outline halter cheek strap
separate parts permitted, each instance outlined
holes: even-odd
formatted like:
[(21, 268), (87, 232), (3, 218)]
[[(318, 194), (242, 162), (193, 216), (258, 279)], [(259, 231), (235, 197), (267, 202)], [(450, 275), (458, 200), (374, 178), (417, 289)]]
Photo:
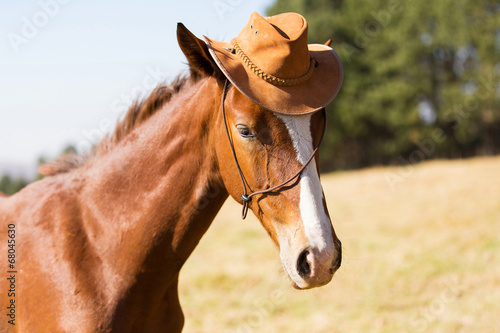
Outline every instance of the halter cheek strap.
[(318, 144), (307, 161), (297, 173), (293, 176), (287, 180), (275, 186), (268, 189), (263, 190), (254, 192), (250, 194), (247, 193), (247, 188), (244, 176), (238, 161), (232, 141), (229, 129), (226, 118), (225, 108), (224, 103), (227, 92), (227, 86), (228, 84), (226, 79), (224, 86), (221, 103), (222, 113), (223, 118), (226, 132), (233, 157), (242, 183), (243, 189), (243, 194), (241, 198), (243, 202), (242, 219), (246, 218), (249, 206), (253, 196), (260, 194), (266, 194), (271, 192), (277, 190), (282, 187), (293, 181), (294, 179), (298, 178), (314, 158), (316, 154), (323, 139), (326, 127), (326, 114), (327, 113), (323, 112), (324, 118), (324, 125), (322, 134), (320, 140)]

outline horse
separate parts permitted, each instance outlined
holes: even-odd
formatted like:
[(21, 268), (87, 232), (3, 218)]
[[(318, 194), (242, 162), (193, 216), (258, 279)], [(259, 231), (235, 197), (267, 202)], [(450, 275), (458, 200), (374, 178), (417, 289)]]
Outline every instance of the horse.
[[(223, 204), (229, 196), (252, 211), (279, 249), (281, 261), (293, 287), (301, 290), (328, 284), (341, 263), (341, 244), (332, 226), (320, 181), (317, 150), (325, 125), (325, 110), (303, 115), (281, 115), (257, 105), (229, 83), (209, 52), (206, 44), (179, 22), (177, 30), (178, 43), (189, 63), (190, 71), (167, 85), (159, 85), (147, 98), (132, 105), (113, 131), (98, 143), (88, 155), (67, 155), (39, 168), (46, 177), (31, 184), (12, 196), (0, 198), (0, 243), (3, 249), (12, 238), (14, 255), (12, 266), (2, 256), (1, 306), (12, 314), (0, 322), (0, 332), (182, 332), (184, 318), (178, 296), (179, 271), (211, 224)], [(267, 189), (248, 202), (241, 195), (247, 188), (252, 191)], [(276, 190), (273, 186), (287, 179), (291, 180)]]

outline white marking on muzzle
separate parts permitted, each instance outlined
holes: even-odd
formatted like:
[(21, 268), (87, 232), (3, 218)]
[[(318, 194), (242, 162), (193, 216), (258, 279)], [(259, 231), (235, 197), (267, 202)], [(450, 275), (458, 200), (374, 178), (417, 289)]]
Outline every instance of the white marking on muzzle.
[[(318, 173), (316, 169), (315, 160), (313, 159), (303, 172), (300, 179), (300, 203), (299, 207), (304, 227), (306, 237), (308, 238), (310, 247), (319, 251), (320, 256), (326, 255), (333, 247), (333, 240), (331, 230), (331, 223), (325, 211), (323, 203), (323, 193)], [(297, 155), (297, 159), (303, 166), (307, 161), (314, 149), (312, 136), (310, 127), (311, 123), (311, 115), (289, 116), (277, 114), (287, 127)]]

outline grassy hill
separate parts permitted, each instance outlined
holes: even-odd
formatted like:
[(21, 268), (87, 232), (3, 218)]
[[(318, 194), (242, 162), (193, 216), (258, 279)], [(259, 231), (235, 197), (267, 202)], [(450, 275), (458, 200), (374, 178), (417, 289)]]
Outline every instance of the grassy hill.
[(448, 332), (500, 332), (500, 195), (500, 157), (454, 161), (436, 161), (408, 167), (379, 168), (322, 175), (322, 182), (335, 229), (343, 244), (344, 260), (341, 268), (328, 286), (302, 292), (292, 289), (281, 268), (278, 251), (256, 219), (250, 215), (244, 222), (240, 218), (240, 207), (229, 199), (181, 272), (180, 285), (181, 302), (186, 318), (185, 332)]

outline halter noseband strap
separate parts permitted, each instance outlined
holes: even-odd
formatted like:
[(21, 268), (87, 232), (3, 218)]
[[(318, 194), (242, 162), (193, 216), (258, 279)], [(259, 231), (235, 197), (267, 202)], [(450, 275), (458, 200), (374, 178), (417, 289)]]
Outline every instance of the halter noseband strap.
[(324, 125), (322, 134), (319, 142), (309, 158), (299, 171), (293, 176), (280, 184), (265, 190), (258, 191), (248, 194), (245, 180), (244, 176), (238, 161), (236, 155), (234, 147), (232, 143), (231, 137), (226, 118), (225, 109), (224, 103), (227, 92), (227, 79), (224, 85), (221, 102), (222, 114), (224, 122), (226, 132), (233, 157), (242, 183), (243, 189), (243, 194), (241, 198), (243, 202), (242, 219), (246, 218), (250, 202), (253, 196), (260, 194), (266, 194), (282, 187), (289, 183), (300, 176), (301, 174), (311, 162), (315, 156), (323, 139), (326, 127), (326, 114), (327, 113), (323, 112), (324, 118)]

